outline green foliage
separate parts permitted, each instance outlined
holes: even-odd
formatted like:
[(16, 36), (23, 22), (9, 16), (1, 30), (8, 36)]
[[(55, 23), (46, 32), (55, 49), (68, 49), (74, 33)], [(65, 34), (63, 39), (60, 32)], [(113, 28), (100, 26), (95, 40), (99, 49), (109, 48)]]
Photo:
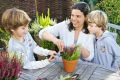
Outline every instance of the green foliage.
[(38, 15), (38, 11), (36, 11), (36, 17), (35, 21), (34, 21), (30, 24), (31, 28), (30, 26), (30, 32), (32, 35), (34, 39), (37, 43), (39, 45), (43, 47), (44, 48), (51, 49), (55, 49), (55, 45), (51, 42), (46, 41), (42, 40), (39, 39), (38, 35), (39, 31), (43, 29), (52, 25), (56, 24), (56, 21), (51, 19), (50, 16), (50, 11), (48, 8), (47, 15), (46, 17), (42, 12), (42, 15), (40, 16)]
[(74, 47), (66, 48), (65, 51), (61, 54), (63, 59), (70, 60), (76, 60), (80, 58), (80, 46), (78, 46)]
[(99, 9), (105, 11), (108, 16), (110, 23), (119, 24), (120, 24), (120, 8), (119, 4), (120, 6), (120, 1), (118, 0), (102, 0), (101, 2), (96, 5), (96, 9)]
[(70, 75), (68, 75), (64, 77), (63, 77), (61, 74), (60, 79), (57, 80), (71, 80), (70, 77), (71, 79)]
[[(96, 5), (96, 9), (99, 9), (105, 11), (105, 12), (107, 15), (110, 23), (116, 24), (120, 25), (120, 5), (119, 7), (120, 3), (120, 0), (102, 0), (101, 2)], [(120, 46), (120, 31), (118, 30), (117, 29), (118, 38), (117, 36), (117, 41)]]
[(69, 74), (65, 76), (61, 75), (60, 74), (60, 78), (56, 80), (81, 80), (79, 78), (75, 79), (72, 78), (72, 75)]
[(10, 36), (9, 33), (1, 28), (0, 29), (0, 47), (5, 47), (6, 48), (7, 47)]
[(33, 35), (38, 35), (38, 32), (42, 29), (50, 26), (56, 24), (56, 20), (52, 20), (50, 17), (50, 10), (48, 8), (47, 16), (45, 16), (42, 12), (42, 15), (40, 17), (36, 11), (37, 15), (36, 13), (36, 17), (35, 21), (34, 21), (29, 25), (31, 26), (30, 31), (32, 34)]
[(56, 47), (53, 43), (48, 41), (47, 41), (43, 40), (40, 42), (42, 47), (50, 50), (57, 50), (55, 49)]
[(41, 27), (43, 28), (47, 27), (51, 25), (54, 25), (55, 20), (54, 22), (50, 17), (50, 11), (48, 7), (47, 16), (45, 16), (42, 12), (42, 15), (41, 16), (37, 16), (37, 20)]
[(36, 19), (30, 24), (31, 28), (30, 26), (30, 32), (34, 39), (37, 43), (39, 45), (43, 47), (44, 48), (50, 49), (54, 49), (55, 46), (54, 46), (52, 42), (44, 41), (45, 40), (40, 40), (38, 36), (39, 31), (43, 29), (52, 25), (56, 24), (56, 21), (50, 18), (50, 11), (48, 7), (47, 15), (44, 15), (42, 12), (42, 15), (40, 15), (38, 14), (37, 5), (37, 0), (35, 0), (36, 16)]
[[(55, 49), (55, 47), (52, 42), (44, 41), (43, 39), (40, 43), (39, 37), (38, 39), (38, 35), (39, 31), (45, 28), (51, 26), (49, 25), (54, 25), (56, 23), (54, 19), (54, 22), (50, 17), (50, 12), (48, 8), (48, 15), (44, 17), (43, 13), (41, 16), (36, 15), (36, 17), (37, 17), (35, 21), (31, 23), (31, 25), (30, 32), (35, 40), (38, 44), (39, 45), (43, 47), (44, 48), (51, 49)], [(37, 38), (36, 39), (36, 37), (37, 37)], [(36, 40), (37, 39), (39, 40)]]
[(30, 32), (32, 35), (38, 35), (38, 33), (42, 28), (37, 21), (36, 19), (35, 21), (30, 24), (31, 25)]

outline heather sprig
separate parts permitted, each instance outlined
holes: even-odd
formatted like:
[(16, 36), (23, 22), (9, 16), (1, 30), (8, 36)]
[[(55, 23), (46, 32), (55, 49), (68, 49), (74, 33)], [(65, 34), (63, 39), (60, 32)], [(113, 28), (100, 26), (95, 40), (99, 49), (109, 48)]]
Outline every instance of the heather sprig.
[[(0, 52), (0, 80), (16, 80), (19, 76), (20, 72), (22, 68), (22, 61), (21, 57), (23, 56), (19, 57), (17, 57), (19, 56), (14, 53), (14, 56), (13, 53), (4, 52)], [(9, 55), (13, 54), (12, 55), (12, 56)]]

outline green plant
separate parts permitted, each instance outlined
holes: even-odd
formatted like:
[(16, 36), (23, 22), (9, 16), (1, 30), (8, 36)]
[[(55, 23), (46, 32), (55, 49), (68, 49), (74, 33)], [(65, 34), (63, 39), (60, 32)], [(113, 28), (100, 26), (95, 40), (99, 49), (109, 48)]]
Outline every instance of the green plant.
[(50, 18), (50, 11), (48, 7), (47, 16), (45, 16), (42, 12), (42, 15), (41, 16), (37, 16), (37, 20), (41, 27), (43, 28), (47, 27), (51, 25), (53, 25), (57, 22), (56, 21)]
[(120, 12), (120, 5), (119, 7), (120, 1), (118, 0), (102, 0), (100, 3), (96, 4), (96, 9), (99, 9), (105, 11), (108, 16), (110, 22), (116, 24), (120, 24), (120, 14), (119, 16)]
[(29, 25), (31, 26), (30, 31), (33, 35), (37, 35), (40, 30), (42, 29), (50, 26), (56, 24), (56, 20), (51, 19), (50, 16), (50, 10), (48, 8), (47, 16), (45, 16), (42, 12), (42, 15), (40, 16), (36, 14), (36, 19)]
[(43, 47), (44, 48), (50, 49), (54, 49), (55, 47), (52, 42), (50, 42), (43, 40), (40, 41), (38, 35), (39, 31), (45, 28), (51, 26), (49, 25), (54, 25), (56, 22), (51, 19), (50, 20), (49, 13), (50, 15), (49, 10), (48, 8), (48, 16), (43, 17), (45, 16), (42, 14), (41, 16), (37, 16), (36, 20), (31, 23), (31, 25), (30, 32), (35, 40), (38, 44), (39, 45)]
[(0, 48), (4, 47), (5, 49), (7, 47), (10, 36), (8, 32), (7, 32), (1, 28), (0, 29)]
[(31, 28), (30, 26), (30, 32), (37, 44), (43, 47), (44, 48), (51, 49), (55, 49), (55, 45), (51, 42), (46, 41), (44, 40), (40, 40), (38, 36), (39, 31), (43, 29), (52, 25), (56, 24), (56, 20), (51, 19), (50, 16), (50, 11), (48, 7), (47, 15), (44, 15), (42, 12), (42, 15), (40, 15), (38, 14), (37, 5), (37, 0), (35, 0), (36, 14), (36, 19), (32, 22), (30, 24)]
[(54, 18), (54, 20), (50, 18), (50, 11), (48, 7), (47, 16), (42, 13), (40, 16), (38, 13), (37, 0), (35, 0), (35, 4), (36, 14), (36, 19), (32, 22), (30, 24), (31, 28), (30, 26), (30, 32), (32, 35), (33, 36), (38, 35), (38, 32), (42, 29), (51, 25), (52, 25), (56, 24), (56, 20)]
[(31, 25), (30, 29), (30, 33), (34, 36), (34, 35), (38, 35), (38, 33), (42, 28), (39, 23), (38, 23), (36, 19), (34, 19), (36, 20), (29, 25)]
[(71, 76), (69, 75), (63, 77), (61, 74), (60, 79), (57, 80), (71, 80)]
[(18, 80), (16, 79), (20, 76), (20, 72), (22, 69), (22, 61), (21, 56), (16, 55), (16, 53), (14, 53), (2, 52), (4, 51), (0, 52), (0, 80)]
[(76, 60), (80, 58), (80, 46), (76, 46), (74, 47), (69, 47), (65, 48), (65, 50), (61, 55), (63, 59), (71, 61), (69, 60)]
[(61, 75), (60, 74), (60, 78), (56, 80), (81, 80), (79, 78), (75, 78), (73, 77), (74, 75), (75, 74), (71, 75), (70, 74), (65, 76)]

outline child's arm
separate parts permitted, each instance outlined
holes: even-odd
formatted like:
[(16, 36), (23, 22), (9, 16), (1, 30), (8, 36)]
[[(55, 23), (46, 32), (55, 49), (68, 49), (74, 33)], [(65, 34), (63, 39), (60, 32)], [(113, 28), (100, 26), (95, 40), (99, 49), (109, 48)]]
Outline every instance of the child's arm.
[(28, 33), (28, 37), (31, 41), (32, 42), (32, 46), (33, 52), (39, 55), (44, 55), (44, 56), (56, 54), (56, 52), (54, 51), (50, 51), (52, 50), (45, 49), (37, 45), (36, 42), (35, 42), (30, 34), (31, 33)]
[(25, 69), (35, 69), (42, 68), (46, 66), (50, 63), (48, 59), (44, 59), (46, 60), (37, 61), (33, 61), (29, 62), (22, 67)]
[(43, 47), (36, 46), (33, 50), (33, 52), (40, 55), (43, 55), (47, 56), (48, 55), (52, 55), (52, 56), (56, 54), (56, 51), (52, 51), (47, 49), (41, 48)]
[(12, 52), (14, 52), (18, 55), (22, 55), (23, 67), (25, 69), (35, 69), (42, 68), (49, 64), (51, 60), (47, 59), (39, 61), (30, 61), (28, 56), (25, 56), (25, 53), (21, 51), (23, 50), (20, 48), (16, 49), (18, 48), (13, 48), (15, 49), (9, 49), (10, 54)]
[(51, 62), (55, 60), (55, 57), (51, 56), (50, 55), (49, 59), (47, 59), (39, 61), (34, 61), (28, 62), (22, 67), (25, 69), (35, 69), (42, 68), (46, 66)]

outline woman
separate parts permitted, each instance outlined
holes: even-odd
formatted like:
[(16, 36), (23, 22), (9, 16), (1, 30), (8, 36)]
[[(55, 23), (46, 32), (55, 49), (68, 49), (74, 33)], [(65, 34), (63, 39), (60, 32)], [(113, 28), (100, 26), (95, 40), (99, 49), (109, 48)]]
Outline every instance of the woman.
[[(39, 32), (39, 36), (41, 39), (45, 39), (46, 40), (51, 41), (56, 45), (58, 46), (60, 52), (62, 52), (65, 47), (70, 47), (72, 45), (81, 45), (81, 58), (85, 60), (90, 61), (93, 59), (94, 55), (93, 37), (92, 35), (88, 34), (87, 26), (86, 21), (86, 17), (90, 10), (90, 9), (87, 3), (83, 2), (79, 3), (78, 3), (72, 6), (71, 16), (70, 20), (67, 20), (50, 27), (46, 27), (48, 28), (42, 30)], [(57, 37), (58, 35), (60, 39), (55, 38)]]

